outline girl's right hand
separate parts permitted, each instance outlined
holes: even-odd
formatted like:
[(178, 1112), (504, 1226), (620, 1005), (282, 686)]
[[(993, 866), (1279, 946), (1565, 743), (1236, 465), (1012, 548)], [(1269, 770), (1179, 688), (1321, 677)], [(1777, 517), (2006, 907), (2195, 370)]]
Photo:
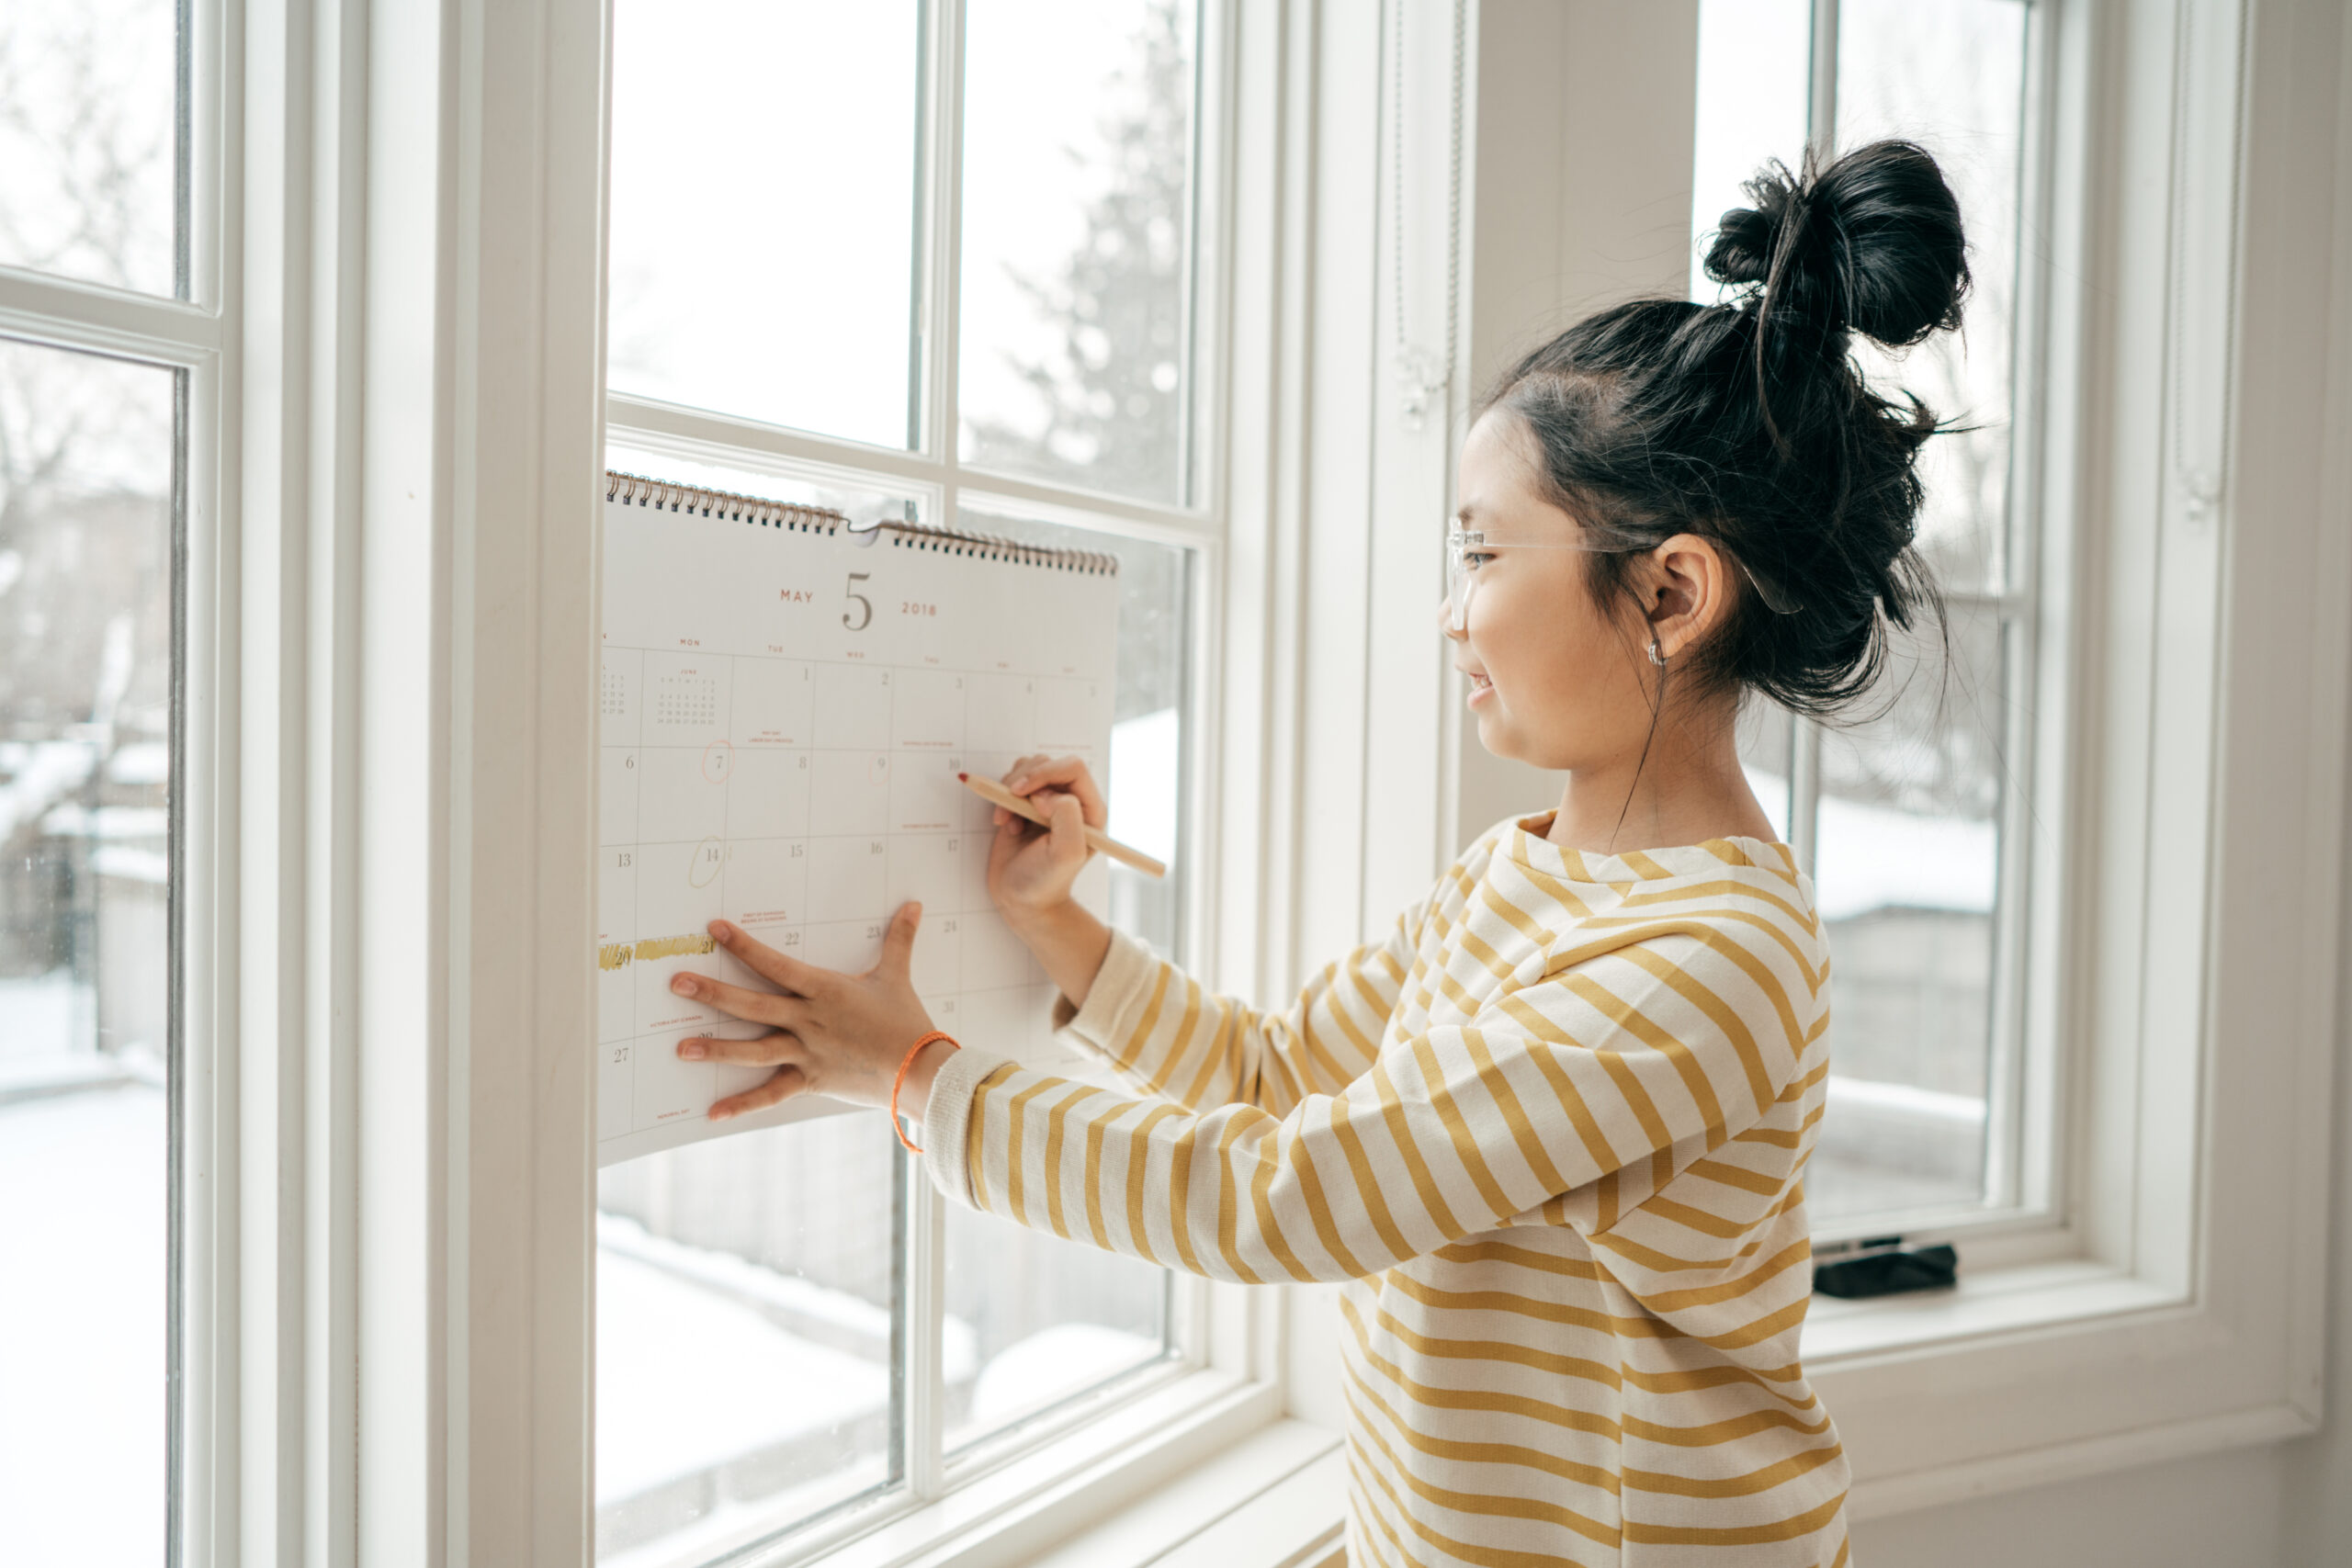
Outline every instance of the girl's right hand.
[(990, 852), (987, 884), (992, 899), (1010, 922), (1014, 924), (1056, 911), (1069, 901), (1073, 882), (1091, 853), (1084, 836), (1085, 827), (1105, 828), (1108, 818), (1107, 807), (1085, 762), (1076, 757), (1051, 758), (1039, 754), (1022, 757), (1005, 773), (1001, 782), (1009, 791), (1029, 799), (1052, 819), (1051, 830), (1030, 822), (1002, 807), (992, 808), (996, 833)]

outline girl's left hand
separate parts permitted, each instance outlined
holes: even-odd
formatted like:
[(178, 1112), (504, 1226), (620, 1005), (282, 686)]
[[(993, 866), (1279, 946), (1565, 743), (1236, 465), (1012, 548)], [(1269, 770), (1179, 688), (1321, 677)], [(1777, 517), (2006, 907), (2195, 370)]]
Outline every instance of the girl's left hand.
[(854, 1104), (888, 1108), (894, 1078), (906, 1050), (934, 1027), (908, 975), (922, 907), (911, 902), (900, 907), (886, 932), (881, 959), (874, 969), (854, 976), (801, 963), (752, 938), (727, 921), (712, 921), (707, 930), (718, 943), (755, 972), (781, 987), (782, 995), (750, 990), (683, 971), (673, 978), (672, 990), (742, 1020), (771, 1025), (776, 1032), (750, 1041), (688, 1036), (676, 1048), (680, 1059), (775, 1066), (775, 1075), (758, 1087), (714, 1103), (708, 1116), (714, 1122), (764, 1108), (807, 1091)]

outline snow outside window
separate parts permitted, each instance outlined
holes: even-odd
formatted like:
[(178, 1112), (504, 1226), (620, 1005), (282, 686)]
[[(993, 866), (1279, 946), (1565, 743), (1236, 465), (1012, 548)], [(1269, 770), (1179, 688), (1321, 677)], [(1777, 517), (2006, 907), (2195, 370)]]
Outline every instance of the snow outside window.
[(187, 225), (174, 192), (187, 160), (181, 128), (184, 20), (171, 0), (97, 0), (70, 6), (0, 6), (0, 265), (33, 276), (12, 316), (23, 338), (0, 338), (0, 1562), (162, 1562), (173, 1490), (177, 1328), (172, 1172), (179, 1060), (173, 1008), (179, 489), (183, 370), (70, 349), (75, 330), (43, 309), (81, 284), (123, 291), (120, 341), (171, 312), (186, 291)]

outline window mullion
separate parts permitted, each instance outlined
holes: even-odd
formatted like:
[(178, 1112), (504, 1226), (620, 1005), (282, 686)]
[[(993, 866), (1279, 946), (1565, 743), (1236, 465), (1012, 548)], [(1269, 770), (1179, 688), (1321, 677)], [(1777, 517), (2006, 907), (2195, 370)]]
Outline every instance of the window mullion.
[(62, 347), (140, 358), (183, 367), (201, 364), (219, 353), (224, 337), (221, 318), (207, 309), (185, 302), (0, 265), (0, 331), (11, 336)]
[(912, 1496), (919, 1504), (933, 1501), (945, 1494), (944, 1439), (945, 1391), (944, 1359), (945, 1212), (940, 1193), (919, 1165), (906, 1168), (903, 1245), (905, 1291), (898, 1306), (906, 1325), (905, 1404), (903, 1469)]
[(1789, 818), (1789, 840), (1802, 872), (1809, 877), (1816, 875), (1816, 863), (1822, 728), (1818, 721), (1801, 716), (1792, 716)]
[[(929, 406), (933, 414), (923, 445), (942, 472), (940, 516), (922, 520), (935, 525), (952, 524), (957, 513), (959, 328), (965, 10), (964, 0), (928, 0), (933, 26), (932, 138), (928, 160), (933, 243), (929, 279), (931, 324)], [(940, 1195), (923, 1170), (910, 1169), (906, 1212), (910, 1250), (906, 1295), (898, 1307), (907, 1317), (911, 1362), (906, 1381), (906, 1473), (912, 1498), (928, 1503), (947, 1491), (944, 1450), (945, 1385), (944, 1357), (946, 1214)]]
[(955, 513), (959, 419), (958, 398), (960, 335), (961, 214), (963, 152), (962, 93), (965, 74), (965, 0), (928, 0), (933, 10), (932, 45), (937, 66), (931, 100), (934, 118), (929, 161), (933, 244), (930, 270), (929, 406), (933, 416), (925, 434), (925, 451), (946, 469), (945, 516), (925, 522), (952, 522)]
[(1839, 20), (1840, 0), (1813, 0), (1811, 64), (1809, 87), (1807, 140), (1810, 147), (1826, 165), (1836, 143)]

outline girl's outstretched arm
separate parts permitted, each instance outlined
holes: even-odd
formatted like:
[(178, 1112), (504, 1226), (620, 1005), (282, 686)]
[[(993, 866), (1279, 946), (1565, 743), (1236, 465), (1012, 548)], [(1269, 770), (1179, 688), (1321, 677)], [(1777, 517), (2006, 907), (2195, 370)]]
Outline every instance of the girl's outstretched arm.
[(1307, 1093), (1282, 1116), (1238, 1101), (1197, 1112), (1023, 1067), (976, 1047), (950, 1054), (929, 1089), (924, 1144), (933, 1182), (966, 1204), (1149, 1261), (1242, 1282), (1342, 1279), (1373, 1273), (1561, 1200), (1556, 1220), (1589, 1227), (1611, 1203), (1593, 1201), (1616, 1172), (1636, 1168), (1645, 1187), (1713, 1153), (1767, 1115), (1819, 1054), (1819, 982), (1768, 942), (1729, 959), (1719, 936), (1620, 931), (1480, 1011), (1474, 1023), (1439, 1025), (1394, 1041), (1340, 1093)]
[(1043, 829), (999, 808), (989, 875), (991, 894), (1008, 921), (1061, 991), (1053, 1021), (1075, 1033), (1137, 1092), (1196, 1111), (1238, 1102), (1283, 1115), (1310, 1093), (1334, 1094), (1369, 1067), (1410, 970), (1424, 903), (1402, 916), (1384, 941), (1361, 947), (1318, 973), (1287, 1009), (1261, 1012), (1234, 998), (1211, 995), (1199, 983), (1109, 927), (1069, 897), (1069, 887), (1088, 857), (1082, 828), (1107, 826), (1108, 807), (1086, 764), (1080, 759), (1032, 756), (1014, 762), (1004, 784), (1046, 809), (1053, 826)]

